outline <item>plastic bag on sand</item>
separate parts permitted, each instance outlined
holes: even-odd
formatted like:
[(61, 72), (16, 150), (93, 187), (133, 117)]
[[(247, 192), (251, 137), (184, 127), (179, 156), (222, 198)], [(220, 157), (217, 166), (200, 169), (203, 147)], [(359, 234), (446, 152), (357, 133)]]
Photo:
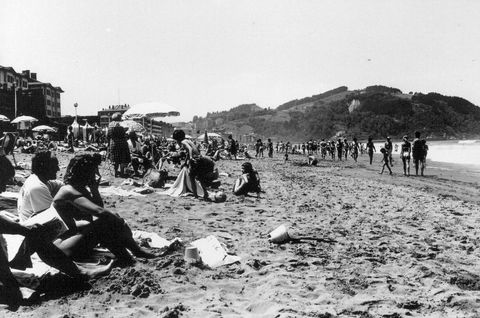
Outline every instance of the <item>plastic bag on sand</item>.
[(197, 247), (201, 259), (204, 264), (211, 268), (215, 268), (224, 265), (226, 265), (240, 261), (241, 258), (237, 256), (228, 255), (226, 249), (223, 244), (221, 244), (215, 236), (211, 235), (205, 238), (199, 239), (191, 243), (192, 246)]

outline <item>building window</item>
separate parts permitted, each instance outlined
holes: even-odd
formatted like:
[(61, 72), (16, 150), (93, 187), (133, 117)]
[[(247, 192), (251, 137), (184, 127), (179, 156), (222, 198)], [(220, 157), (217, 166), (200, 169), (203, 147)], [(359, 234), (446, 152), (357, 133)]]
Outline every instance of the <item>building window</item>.
[(51, 104), (50, 100), (47, 99), (46, 104), (50, 106)]
[(23, 88), (28, 88), (28, 82), (24, 80), (25, 81), (22, 81)]
[(52, 114), (50, 110), (47, 110), (47, 115), (50, 116), (52, 115), (50, 114)]
[(13, 76), (9, 75), (7, 75), (7, 82), (12, 83), (13, 83)]

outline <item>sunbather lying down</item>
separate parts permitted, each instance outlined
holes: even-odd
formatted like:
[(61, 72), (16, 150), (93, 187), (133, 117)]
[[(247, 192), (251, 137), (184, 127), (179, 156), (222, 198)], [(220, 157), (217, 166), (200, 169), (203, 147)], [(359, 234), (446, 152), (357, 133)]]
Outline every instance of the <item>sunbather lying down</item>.
[(260, 183), (260, 179), (257, 171), (253, 169), (252, 163), (248, 162), (242, 163), (242, 175), (236, 180), (234, 185), (233, 192), (236, 195), (248, 195), (248, 193), (257, 193), (257, 196), (259, 196), (261, 191)]

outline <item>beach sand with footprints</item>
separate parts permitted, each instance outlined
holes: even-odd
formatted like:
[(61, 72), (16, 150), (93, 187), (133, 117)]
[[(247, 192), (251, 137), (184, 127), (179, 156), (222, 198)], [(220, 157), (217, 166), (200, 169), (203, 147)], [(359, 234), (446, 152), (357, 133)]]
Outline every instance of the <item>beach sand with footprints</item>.
[[(14, 313), (2, 310), (3, 317), (344, 317), (468, 317), (480, 312), (480, 230), (479, 181), (469, 168), (429, 163), (425, 177), (404, 177), (398, 159), (393, 167), (394, 175), (380, 174), (380, 156), (371, 167), (365, 154), (355, 164), (351, 158), (346, 162), (320, 161), (318, 167), (306, 166), (306, 156), (292, 155), (287, 163), (279, 153), (274, 158), (252, 159), (252, 164), (259, 172), (264, 193), (259, 197), (236, 197), (231, 194), (233, 184), (240, 171), (241, 161), (218, 161), (217, 168), (228, 175), (221, 177), (221, 189), (227, 193), (227, 202), (211, 203), (188, 197), (174, 198), (154, 193), (143, 196), (122, 196), (114, 193), (103, 198), (107, 206), (126, 219), (132, 229), (153, 232), (169, 240), (177, 237), (186, 243), (214, 234), (228, 248), (229, 252), (240, 257), (241, 262), (212, 269), (185, 263), (181, 246), (166, 255), (152, 260), (139, 260), (133, 267), (115, 268), (108, 276), (92, 281), (90, 289), (45, 297), (31, 306), (24, 306)], [(275, 245), (267, 240), (267, 234), (283, 223), (287, 225), (291, 236), (325, 238)], [(133, 186), (120, 185), (124, 180), (105, 176), (116, 187), (132, 191)], [(60, 154), (62, 173), (71, 155)], [(29, 161), (28, 157), (16, 157), (20, 162)], [(18, 191), (19, 187), (9, 187), (9, 191)]]

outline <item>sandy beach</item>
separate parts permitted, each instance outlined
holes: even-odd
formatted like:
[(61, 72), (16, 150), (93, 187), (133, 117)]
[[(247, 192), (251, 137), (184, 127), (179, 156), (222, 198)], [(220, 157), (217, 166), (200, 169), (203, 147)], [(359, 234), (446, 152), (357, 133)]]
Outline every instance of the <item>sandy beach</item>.
[[(259, 197), (236, 197), (231, 194), (232, 185), (239, 174), (242, 161), (220, 160), (217, 164), (218, 170), (229, 175), (221, 177), (221, 189), (227, 193), (227, 202), (211, 203), (188, 197), (174, 198), (154, 193), (143, 196), (122, 196), (115, 194), (104, 197), (107, 206), (124, 217), (133, 229), (153, 232), (169, 240), (179, 236), (185, 244), (213, 234), (228, 247), (229, 252), (240, 257), (241, 262), (212, 269), (186, 264), (183, 259), (183, 248), (177, 248), (165, 256), (150, 260), (138, 260), (134, 267), (114, 269), (108, 276), (91, 281), (91, 289), (44, 297), (31, 306), (24, 306), (14, 313), (1, 310), (3, 317), (342, 317), (474, 317), (480, 312), (480, 252), (478, 248), (480, 232), (477, 228), (480, 221), (479, 172), (471, 167), (428, 162), (426, 177), (404, 177), (399, 158), (393, 166), (394, 175), (380, 174), (380, 155), (370, 167), (364, 154), (356, 164), (351, 158), (346, 162), (320, 161), (318, 167), (306, 166), (306, 156), (292, 155), (286, 163), (280, 153), (273, 158), (251, 159), (252, 164), (259, 172), (264, 193)], [(281, 224), (287, 224), (291, 235), (331, 239), (336, 242), (306, 241), (276, 245), (267, 241), (267, 234)], [(131, 191), (133, 186), (120, 185), (124, 180), (105, 176), (114, 186)], [(62, 175), (71, 155), (59, 154)], [(17, 155), (18, 162), (28, 162), (28, 157)], [(7, 190), (15, 192), (20, 188), (10, 186)]]

